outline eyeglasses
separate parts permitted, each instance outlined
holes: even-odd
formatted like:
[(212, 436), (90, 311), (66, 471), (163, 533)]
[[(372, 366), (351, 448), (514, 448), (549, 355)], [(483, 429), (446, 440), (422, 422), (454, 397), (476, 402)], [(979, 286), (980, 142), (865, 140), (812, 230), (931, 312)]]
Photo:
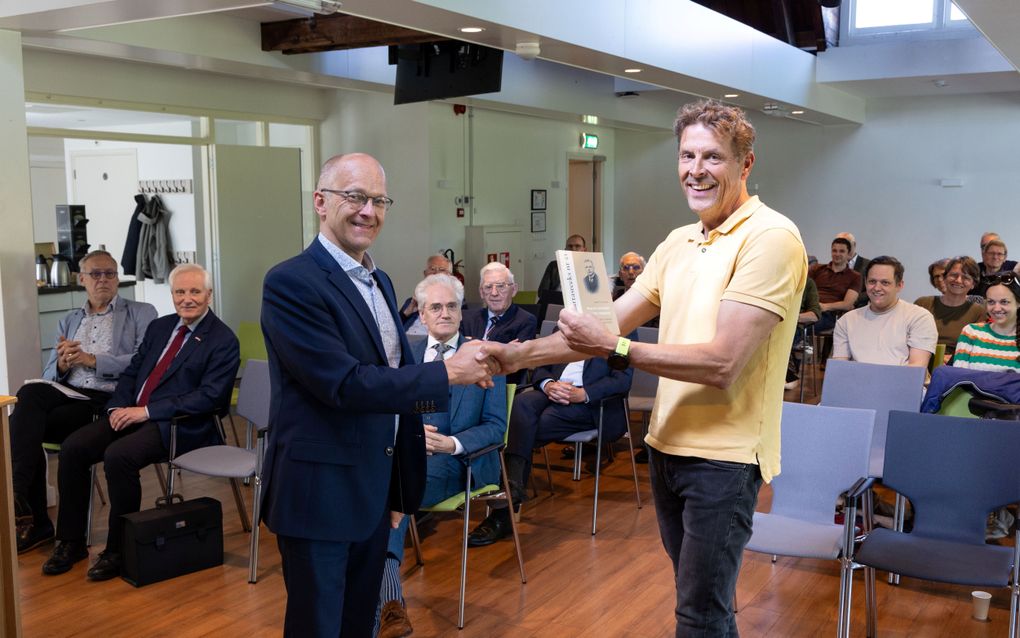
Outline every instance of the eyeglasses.
[(118, 277), (118, 272), (114, 270), (107, 270), (103, 271), (93, 271), (81, 273), (88, 276), (95, 281), (99, 281), (101, 279), (108, 279), (112, 280)]
[(626, 265), (621, 265), (620, 268), (621, 270), (630, 271), (639, 271), (643, 269), (643, 266), (638, 264), (628, 264)]
[(1004, 285), (1008, 286), (1018, 281), (1018, 277), (1016, 273), (1012, 272), (1006, 272), (985, 276), (983, 279), (983, 283), (987, 286), (1000, 285)]
[(438, 315), (442, 313), (444, 309), (451, 314), (458, 312), (460, 308), (460, 304), (456, 302), (450, 302), (446, 304), (435, 303), (425, 306), (426, 311), (434, 315)]
[(959, 272), (951, 272), (944, 275), (944, 279), (961, 280), (966, 280), (973, 281), (973, 277), (968, 274)]
[(482, 290), (486, 293), (490, 293), (495, 292), (498, 294), (503, 294), (506, 290), (510, 288), (512, 284), (507, 283), (503, 282), (504, 283), (499, 283), (485, 284), (481, 286)]
[(343, 191), (324, 188), (320, 188), (319, 191), (340, 196), (349, 204), (357, 210), (361, 210), (370, 200), (375, 209), (384, 210), (388, 210), (395, 201), (387, 196), (370, 196), (359, 191)]

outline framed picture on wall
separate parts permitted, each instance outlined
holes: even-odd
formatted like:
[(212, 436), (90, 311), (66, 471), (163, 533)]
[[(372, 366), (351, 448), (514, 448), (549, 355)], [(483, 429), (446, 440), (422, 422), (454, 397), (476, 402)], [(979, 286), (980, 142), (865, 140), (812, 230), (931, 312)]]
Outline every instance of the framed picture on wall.
[(544, 211), (547, 207), (547, 190), (533, 190), (531, 192), (531, 209), (534, 211)]
[(531, 233), (546, 232), (546, 211), (531, 211)]

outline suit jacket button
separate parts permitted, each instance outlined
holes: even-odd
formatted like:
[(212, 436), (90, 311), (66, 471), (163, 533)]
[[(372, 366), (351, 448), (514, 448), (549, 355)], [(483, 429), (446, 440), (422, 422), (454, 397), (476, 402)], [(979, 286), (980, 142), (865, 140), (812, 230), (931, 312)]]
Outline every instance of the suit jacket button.
[(388, 456), (393, 456), (394, 452), (394, 448), (392, 446), (388, 446), (385, 450), (385, 454)]

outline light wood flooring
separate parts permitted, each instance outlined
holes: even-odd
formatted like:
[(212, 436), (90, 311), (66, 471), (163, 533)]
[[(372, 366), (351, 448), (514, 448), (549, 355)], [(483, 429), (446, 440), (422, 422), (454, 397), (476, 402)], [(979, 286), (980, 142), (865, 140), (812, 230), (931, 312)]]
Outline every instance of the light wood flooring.
[[(535, 469), (540, 496), (528, 502), (522, 515), (521, 534), (529, 582), (521, 585), (510, 540), (470, 551), (466, 627), (458, 632), (456, 625), (461, 520), (451, 516), (423, 526), (425, 567), (416, 568), (410, 548), (404, 564), (405, 593), (416, 636), (613, 637), (663, 637), (673, 635), (673, 589), (671, 568), (660, 543), (645, 465), (638, 465), (644, 508), (637, 510), (627, 453), (621, 451), (603, 473), (598, 535), (590, 536), (592, 476), (585, 474), (580, 482), (571, 481), (568, 462), (558, 460), (559, 452), (553, 448), (555, 495), (547, 493), (542, 467)], [(241, 529), (226, 480), (184, 475), (182, 485), (186, 498), (212, 494), (224, 504), (225, 565), (139, 589), (117, 579), (99, 584), (85, 581), (85, 560), (64, 576), (44, 577), (39, 570), (52, 548), (48, 546), (19, 557), (23, 629), (26, 637), (87, 636), (241, 636), (247, 638), (280, 635), (286, 596), (274, 537), (263, 526), (258, 584), (247, 584), (247, 535)], [(774, 565), (768, 556), (747, 552), (738, 586), (738, 625), (742, 636), (812, 637), (834, 635), (839, 577), (836, 563), (781, 557)], [(918, 636), (977, 637), (1006, 635), (1009, 606), (1008, 591), (993, 591), (990, 623), (970, 620), (970, 589), (905, 579), (899, 587), (889, 586), (879, 574), (879, 630), (883, 637)], [(853, 636), (864, 636), (862, 578), (855, 578)], [(157, 494), (153, 471), (143, 472), (146, 504)], [(105, 538), (105, 507), (97, 516), (97, 542)], [(759, 507), (767, 510), (771, 492), (764, 488)]]

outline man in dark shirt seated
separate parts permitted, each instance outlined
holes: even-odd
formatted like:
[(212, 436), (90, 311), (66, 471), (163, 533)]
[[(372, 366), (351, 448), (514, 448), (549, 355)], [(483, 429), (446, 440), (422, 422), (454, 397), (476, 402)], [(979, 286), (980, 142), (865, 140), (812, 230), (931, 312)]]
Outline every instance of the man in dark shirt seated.
[(827, 264), (816, 264), (809, 269), (808, 276), (816, 283), (822, 316), (815, 325), (816, 332), (831, 330), (840, 314), (853, 309), (861, 287), (861, 276), (847, 265), (852, 246), (848, 238), (838, 237), (831, 242), (831, 261)]
[(120, 574), (123, 515), (139, 511), (141, 502), (140, 469), (169, 458), (171, 418), (180, 416), (195, 415), (178, 423), (176, 454), (183, 454), (193, 449), (221, 442), (212, 412), (228, 406), (239, 362), (239, 344), (235, 335), (209, 308), (212, 295), (211, 275), (196, 263), (177, 266), (168, 276), (176, 313), (158, 318), (149, 325), (139, 349), (122, 373), (107, 407), (108, 416), (83, 426), (65, 440), (60, 450), (58, 483), (59, 501), (56, 548), (42, 567), (43, 574), (54, 575), (69, 571), (75, 563), (89, 556), (86, 544), (91, 465), (103, 461), (107, 482), (110, 507), (107, 546), (87, 573), (89, 581), (109, 580)]
[(43, 379), (57, 383), (82, 395), (85, 399), (69, 397), (56, 387), (45, 383), (26, 383), (17, 392), (18, 401), (10, 417), (13, 491), (17, 525), (17, 553), (24, 553), (53, 539), (54, 529), (47, 512), (46, 460), (41, 450), (42, 443), (60, 443), (72, 432), (91, 421), (95, 413), (101, 412), (110, 398), (120, 374), (127, 366), (141, 342), (147, 326), (158, 314), (151, 304), (132, 301), (118, 296), (118, 263), (108, 252), (96, 250), (89, 253), (79, 261), (79, 282), (86, 290), (87, 299), (83, 306), (70, 311), (60, 322), (54, 347), (43, 373)]

